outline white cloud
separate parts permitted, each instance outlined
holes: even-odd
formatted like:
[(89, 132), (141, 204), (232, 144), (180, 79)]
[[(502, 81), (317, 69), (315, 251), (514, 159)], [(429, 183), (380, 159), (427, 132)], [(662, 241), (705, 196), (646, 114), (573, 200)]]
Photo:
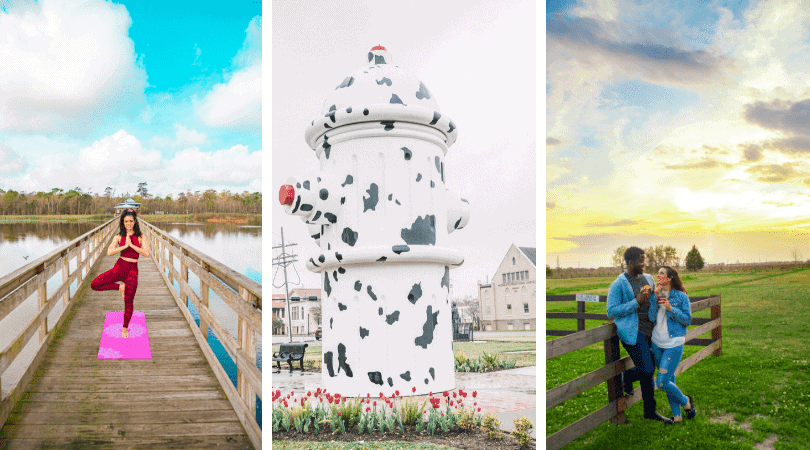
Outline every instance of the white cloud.
[(86, 132), (105, 118), (116, 114), (137, 112), (145, 103), (143, 92), (147, 84), (145, 71), (136, 59), (133, 41), (127, 36), (131, 21), (125, 6), (94, 0), (43, 0), (35, 3), (6, 6), (7, 12), (0, 17), (0, 70), (0, 130), (31, 133), (42, 132)]
[(14, 174), (19, 172), (27, 167), (27, 162), (26, 158), (13, 150), (6, 144), (0, 141), (0, 174)]
[(171, 148), (178, 147), (189, 146), (205, 144), (207, 141), (207, 135), (192, 129), (189, 129), (179, 124), (175, 124), (176, 133), (174, 138), (163, 136), (154, 136), (150, 141), (153, 146), (158, 147), (167, 147)]
[(205, 124), (209, 126), (235, 129), (245, 132), (257, 133), (261, 131), (262, 91), (261, 38), (261, 17), (257, 16), (250, 23), (246, 31), (246, 37), (242, 47), (234, 58), (233, 63), (234, 72), (226, 77), (226, 82), (215, 85), (205, 98), (196, 105), (197, 113)]
[(178, 190), (192, 189), (196, 186), (227, 186), (252, 184), (258, 180), (259, 192), (262, 171), (261, 150), (250, 153), (247, 146), (237, 145), (228, 149), (224, 149), (211, 152), (203, 152), (195, 147), (185, 149), (175, 154), (173, 159), (167, 162), (166, 168), (167, 172), (172, 174), (172, 182)]

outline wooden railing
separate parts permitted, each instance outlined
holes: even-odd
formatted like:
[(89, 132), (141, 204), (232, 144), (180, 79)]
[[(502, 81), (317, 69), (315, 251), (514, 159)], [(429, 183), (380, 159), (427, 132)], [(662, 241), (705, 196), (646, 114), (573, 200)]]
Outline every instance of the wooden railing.
[[(4, 319), (32, 295), (37, 292), (38, 304), (38, 312), (8, 346), (0, 352), (0, 378), (36, 333), (39, 338), (39, 347), (22, 376), (6, 397), (0, 403), (0, 427), (6, 421), (15, 404), (26, 390), (35, 372), (41, 363), (56, 332), (67, 317), (74, 304), (74, 300), (88, 283), (87, 276), (111, 237), (118, 229), (118, 219), (115, 218), (11, 273), (0, 278), (0, 322)], [(61, 298), (65, 307), (56, 324), (48, 331), (48, 315)], [(47, 292), (47, 281), (61, 271), (61, 283), (54, 293), (48, 299)], [(70, 261), (76, 257), (76, 269), (69, 274)], [(75, 280), (78, 284), (74, 295), (70, 296), (70, 286)]]
[[(210, 257), (196, 250), (141, 219), (141, 229), (149, 241), (152, 251), (151, 257), (155, 261), (177, 304), (187, 320), (196, 339), (241, 422), (250, 440), (257, 449), (262, 447), (261, 431), (256, 420), (256, 396), (262, 399), (262, 377), (257, 365), (257, 341), (261, 339), (262, 321), (262, 300), (261, 285)], [(209, 289), (213, 290), (238, 316), (238, 335), (235, 339), (212, 313), (209, 307)], [(211, 328), (237, 367), (237, 384), (234, 389), (233, 384), (208, 343), (208, 327)], [(200, 296), (196, 294), (188, 283), (189, 270), (200, 279)], [(189, 299), (200, 314), (200, 324), (198, 328), (187, 306)], [(175, 257), (180, 262), (180, 271), (174, 265)], [(179, 290), (174, 290), (174, 281), (178, 282)]]
[[(608, 404), (546, 438), (546, 449), (559, 449), (606, 421), (613, 423), (626, 423), (624, 411), (641, 399), (640, 389), (635, 390), (635, 395), (628, 397), (622, 396), (621, 373), (635, 366), (629, 356), (620, 359), (620, 345), (615, 324), (611, 322), (585, 331), (584, 320), (609, 320), (606, 314), (584, 313), (584, 301), (606, 302), (606, 296), (572, 294), (574, 295), (546, 295), (546, 301), (578, 301), (578, 313), (554, 312), (546, 312), (547, 318), (560, 319), (578, 319), (578, 331), (564, 330), (547, 330), (547, 335), (564, 335), (546, 343), (546, 361), (600, 342), (604, 342), (605, 366), (551, 389), (546, 392), (546, 411), (603, 382), (607, 383), (608, 395)], [(711, 308), (711, 318), (692, 318), (691, 324), (700, 326), (687, 331), (685, 339), (687, 345), (698, 345), (706, 347), (681, 361), (674, 375), (680, 374), (710, 354), (722, 355), (721, 300), (721, 295), (707, 297), (690, 297), (691, 311), (693, 312)], [(712, 331), (712, 339), (700, 339), (696, 337)]]

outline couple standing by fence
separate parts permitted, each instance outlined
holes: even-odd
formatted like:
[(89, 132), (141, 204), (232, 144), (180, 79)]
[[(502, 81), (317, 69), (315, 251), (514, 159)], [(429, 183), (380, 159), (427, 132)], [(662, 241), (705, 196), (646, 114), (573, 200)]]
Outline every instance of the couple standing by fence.
[[(682, 421), (681, 408), (685, 410), (687, 419), (695, 418), (696, 412), (692, 396), (684, 395), (674, 382), (675, 372), (683, 355), (687, 327), (691, 322), (691, 305), (678, 273), (671, 267), (663, 266), (657, 271), (657, 284), (651, 275), (643, 273), (645, 258), (644, 251), (637, 247), (629, 247), (624, 254), (627, 269), (610, 286), (607, 301), (607, 315), (614, 319), (618, 335), (635, 366), (623, 373), (623, 388), (626, 395), (633, 395), (633, 382), (640, 381), (645, 419), (661, 421), (668, 425)], [(653, 374), (658, 366), (657, 386), (666, 393), (672, 410), (672, 417), (668, 419), (657, 412), (654, 396)]]

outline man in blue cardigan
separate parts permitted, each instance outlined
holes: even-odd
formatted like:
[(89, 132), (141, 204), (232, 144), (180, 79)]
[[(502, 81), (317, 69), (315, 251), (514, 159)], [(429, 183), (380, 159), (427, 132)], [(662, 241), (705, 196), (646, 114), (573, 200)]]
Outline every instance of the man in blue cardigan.
[(656, 412), (656, 403), (654, 397), (653, 375), (655, 368), (651, 352), (651, 338), (654, 325), (648, 318), (648, 311), (650, 307), (649, 297), (655, 286), (653, 276), (643, 273), (645, 258), (644, 251), (637, 247), (629, 247), (624, 254), (627, 269), (610, 285), (607, 301), (607, 315), (614, 320), (621, 343), (636, 366), (623, 373), (623, 387), (626, 394), (632, 395), (633, 391), (632, 382), (639, 380), (641, 388), (645, 419), (662, 421), (666, 422), (671, 421)]

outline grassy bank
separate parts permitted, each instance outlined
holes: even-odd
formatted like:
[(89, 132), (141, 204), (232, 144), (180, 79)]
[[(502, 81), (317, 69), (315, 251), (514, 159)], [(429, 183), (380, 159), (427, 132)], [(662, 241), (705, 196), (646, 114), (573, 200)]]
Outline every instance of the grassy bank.
[[(203, 223), (230, 223), (240, 225), (262, 226), (262, 214), (208, 213), (202, 213), (200, 214), (181, 214), (159, 215), (145, 214), (141, 216), (146, 220), (153, 223), (180, 222)], [(0, 215), (0, 223), (29, 223), (52, 222), (94, 222), (103, 223), (112, 218), (112, 215), (105, 214), (102, 215)]]
[[(698, 415), (695, 419), (672, 427), (664, 427), (659, 423), (642, 420), (642, 404), (634, 405), (625, 413), (631, 425), (603, 424), (571, 443), (565, 449), (594, 449), (609, 448), (619, 439), (627, 449), (655, 448), (670, 449), (699, 448), (726, 449), (774, 448), (785, 449), (805, 449), (810, 441), (810, 357), (810, 342), (806, 329), (810, 316), (810, 269), (787, 271), (778, 270), (745, 272), (684, 274), (684, 284), (692, 296), (722, 294), (723, 352), (722, 356), (709, 356), (677, 377), (676, 384), (695, 399)], [(599, 344), (547, 361), (546, 390), (604, 366), (604, 347)], [(547, 436), (554, 433), (606, 404), (607, 392), (603, 383), (547, 411)], [(600, 278), (547, 280), (548, 294), (588, 293), (605, 295), (615, 276)], [(576, 320), (546, 319), (547, 329), (576, 329)], [(672, 415), (665, 394), (659, 390), (655, 394), (658, 412), (668, 417)], [(547, 303), (548, 311), (576, 311), (575, 301)], [(586, 312), (605, 313), (605, 303), (587, 303)], [(699, 351), (702, 347), (686, 346), (683, 359)], [(709, 317), (709, 309), (694, 313), (693, 317)], [(603, 322), (587, 320), (586, 327), (593, 328)], [(627, 355), (622, 347), (621, 356)]]

